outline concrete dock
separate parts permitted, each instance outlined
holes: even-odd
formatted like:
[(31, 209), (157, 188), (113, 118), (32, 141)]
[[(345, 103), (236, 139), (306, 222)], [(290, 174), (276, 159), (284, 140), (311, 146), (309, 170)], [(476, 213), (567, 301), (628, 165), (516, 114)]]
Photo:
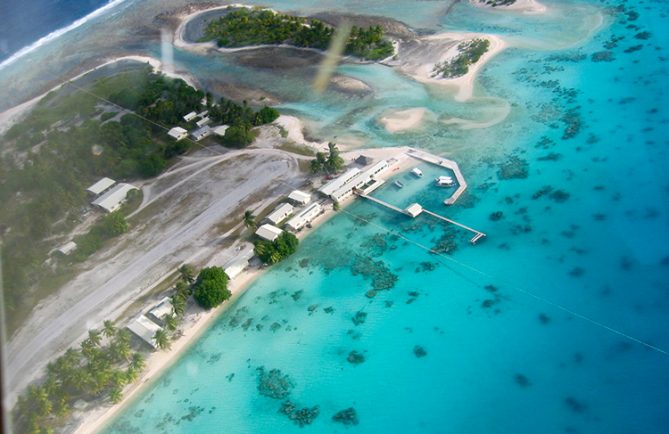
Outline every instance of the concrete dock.
[(455, 161), (443, 158), (421, 151), (411, 149), (406, 153), (411, 157), (436, 165), (446, 168), (454, 172), (458, 185), (458, 187), (452, 195), (444, 201), (444, 204), (451, 205), (457, 201), (457, 200), (467, 188), (467, 184), (458, 165)]

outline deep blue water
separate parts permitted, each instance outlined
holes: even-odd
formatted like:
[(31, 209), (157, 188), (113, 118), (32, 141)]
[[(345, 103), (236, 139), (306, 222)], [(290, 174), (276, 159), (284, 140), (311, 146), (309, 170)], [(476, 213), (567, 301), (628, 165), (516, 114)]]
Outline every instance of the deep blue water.
[(0, 62), (6, 59), (16, 52), (53, 32), (65, 27), (108, 3), (111, 0), (31, 0), (25, 1), (3, 0), (0, 4), (0, 15), (3, 23), (0, 27)]

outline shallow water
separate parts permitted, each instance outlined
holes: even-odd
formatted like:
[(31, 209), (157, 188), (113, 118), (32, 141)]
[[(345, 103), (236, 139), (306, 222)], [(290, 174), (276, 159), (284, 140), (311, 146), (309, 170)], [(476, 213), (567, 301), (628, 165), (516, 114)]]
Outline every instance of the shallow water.
[[(371, 146), (411, 145), (458, 160), (470, 187), (457, 205), (447, 208), (442, 203), (446, 193), (429, 185), (432, 167), (421, 182), (399, 174), (406, 186), (399, 191), (390, 182), (375, 194), (402, 206), (414, 201), (489, 234), (475, 247), (468, 244), (469, 235), (425, 216), (412, 221), (369, 203), (354, 203), (305, 240), (296, 256), (268, 272), (165, 374), (137, 398), (105, 432), (275, 432), (586, 433), (666, 433), (669, 381), (669, 357), (632, 339), (669, 349), (669, 247), (669, 192), (666, 85), (669, 36), (662, 26), (668, 11), (664, 2), (646, 0), (643, 4), (593, 1), (546, 3), (556, 11), (543, 18), (483, 11), (459, 2), (445, 18), (438, 2), (262, 2), (283, 10), (298, 9), (306, 14), (329, 8), (390, 16), (433, 31), (456, 29), (507, 34), (515, 45), (495, 58), (481, 71), (474, 100), (457, 104), (447, 92), (417, 83), (381, 65), (340, 65), (339, 72), (367, 82), (375, 92), (366, 96), (352, 96), (332, 91), (317, 97), (304, 86), (305, 71), (277, 76), (273, 71), (241, 66), (222, 55), (206, 59), (176, 50), (175, 60), (205, 82), (216, 77), (265, 90), (281, 97), (283, 110), (305, 118), (313, 135), (326, 139), (351, 135)], [(301, 429), (278, 411), (282, 402), (259, 395), (257, 387), (257, 368), (280, 369), (295, 382), (289, 398), (301, 407), (319, 405), (320, 414), (311, 426)], [(391, 135), (377, 121), (385, 112), (425, 106), (432, 114), (420, 130)], [(353, 406), (357, 410), (360, 425), (345, 427), (330, 420), (337, 411)], [(510, 108), (509, 116), (486, 128), (464, 128), (448, 123), (453, 117), (470, 121), (467, 126), (493, 121)], [(364, 363), (353, 365), (346, 360), (353, 349), (364, 355)], [(592, 38), (588, 27), (601, 19), (603, 25)], [(442, 256), (427, 253), (426, 248), (451, 249)], [(395, 283), (369, 299), (368, 290)], [(351, 319), (360, 311), (368, 314), (357, 326)], [(143, 44), (140, 50), (155, 54), (157, 45)], [(427, 355), (416, 357), (415, 346), (423, 347)]]

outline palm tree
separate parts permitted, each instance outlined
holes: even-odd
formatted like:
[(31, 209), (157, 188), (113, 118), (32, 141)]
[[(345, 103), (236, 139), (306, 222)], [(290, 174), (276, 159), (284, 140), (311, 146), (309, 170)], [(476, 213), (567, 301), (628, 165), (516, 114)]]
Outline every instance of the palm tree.
[(88, 340), (95, 346), (99, 346), (101, 342), (101, 335), (99, 331), (95, 329), (92, 329), (88, 331), (89, 336)]
[(161, 329), (156, 331), (153, 338), (158, 348), (165, 350), (165, 349), (169, 349), (171, 345), (169, 337), (167, 333), (164, 329)]
[(135, 352), (137, 353), (133, 353), (130, 362), (129, 366), (134, 370), (140, 371), (144, 368), (145, 364), (144, 358), (142, 354)]
[(172, 302), (173, 311), (175, 316), (180, 317), (185, 313), (186, 305), (186, 301), (182, 295), (178, 293), (173, 296), (171, 300)]
[(179, 269), (182, 279), (191, 284), (194, 283), (195, 279), (195, 272), (192, 266), (187, 264), (183, 264)]
[(103, 333), (106, 337), (110, 338), (114, 336), (116, 332), (116, 328), (111, 320), (105, 320), (103, 324)]
[(122, 392), (122, 388), (118, 387), (114, 387), (110, 392), (110, 399), (114, 404), (119, 403), (122, 399), (123, 395)]
[(247, 210), (244, 214), (243, 221), (244, 225), (248, 228), (252, 229), (256, 227), (256, 218), (252, 211), (251, 210)]
[(176, 330), (178, 324), (175, 316), (173, 315), (166, 315), (164, 318), (164, 322), (167, 329), (172, 332)]

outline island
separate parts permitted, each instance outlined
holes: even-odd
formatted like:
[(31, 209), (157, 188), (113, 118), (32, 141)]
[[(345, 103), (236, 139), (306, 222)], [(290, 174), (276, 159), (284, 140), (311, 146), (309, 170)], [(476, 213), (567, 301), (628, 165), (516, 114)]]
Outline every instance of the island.
[[(242, 8), (231, 10), (221, 17), (207, 23), (201, 42), (215, 40), (219, 47), (232, 48), (265, 45), (286, 45), (303, 48), (309, 48), (324, 50), (328, 48), (334, 35), (334, 28), (315, 18), (307, 18), (288, 15), (265, 9), (257, 9)], [(359, 58), (369, 60), (380, 60), (391, 56), (394, 50), (391, 41), (384, 38), (384, 33), (381, 27), (377, 25), (364, 28), (353, 26), (346, 41), (344, 53)]]

